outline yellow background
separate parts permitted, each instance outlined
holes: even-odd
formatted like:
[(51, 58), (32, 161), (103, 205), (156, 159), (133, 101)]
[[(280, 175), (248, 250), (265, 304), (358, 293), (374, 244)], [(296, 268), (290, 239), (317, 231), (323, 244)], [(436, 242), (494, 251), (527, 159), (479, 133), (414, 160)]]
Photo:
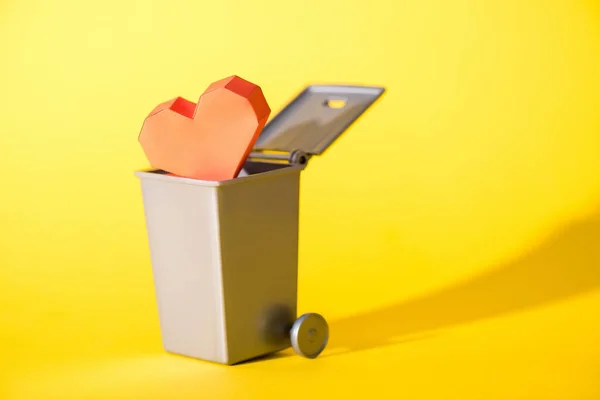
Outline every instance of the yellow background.
[[(439, 0), (163, 1), (2, 0), (0, 10), (0, 398), (230, 398), (296, 398), (515, 399), (600, 399), (600, 7), (596, 0), (448, 1)], [(195, 100), (209, 83), (235, 73), (260, 85), (275, 112), (306, 84), (323, 82), (385, 85), (388, 93), (326, 155), (312, 160), (302, 182), (299, 311), (321, 312), (331, 322), (332, 336), (327, 352), (315, 362), (290, 355), (229, 368), (163, 354), (161, 348), (139, 184), (132, 172), (148, 166), (136, 139), (144, 117), (156, 104), (179, 95)]]

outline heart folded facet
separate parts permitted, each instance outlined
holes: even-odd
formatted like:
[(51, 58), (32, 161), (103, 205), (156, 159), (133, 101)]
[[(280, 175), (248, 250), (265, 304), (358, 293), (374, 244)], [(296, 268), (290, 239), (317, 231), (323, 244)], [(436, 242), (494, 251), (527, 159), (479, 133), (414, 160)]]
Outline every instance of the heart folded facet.
[(200, 97), (197, 104), (179, 97), (158, 105), (146, 118), (138, 139), (148, 160), (152, 167), (183, 177), (212, 181), (221, 181), (236, 178), (267, 121), (271, 111), (260, 87), (237, 76), (231, 76), (210, 85)]

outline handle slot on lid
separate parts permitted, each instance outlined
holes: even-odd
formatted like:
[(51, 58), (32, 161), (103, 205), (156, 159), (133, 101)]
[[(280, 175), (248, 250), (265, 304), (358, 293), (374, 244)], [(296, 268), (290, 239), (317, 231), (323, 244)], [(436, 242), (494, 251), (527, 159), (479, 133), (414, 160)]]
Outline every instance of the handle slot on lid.
[(346, 106), (347, 102), (347, 100), (342, 98), (331, 98), (325, 101), (324, 105), (326, 106), (333, 109), (340, 109)]

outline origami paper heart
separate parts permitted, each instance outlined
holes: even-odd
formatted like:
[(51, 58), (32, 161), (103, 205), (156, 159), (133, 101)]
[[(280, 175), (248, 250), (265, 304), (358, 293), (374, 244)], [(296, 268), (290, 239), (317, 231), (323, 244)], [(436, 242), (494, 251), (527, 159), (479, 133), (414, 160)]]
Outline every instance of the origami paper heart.
[(138, 139), (151, 166), (180, 176), (203, 180), (220, 181), (235, 178), (239, 173), (267, 120), (271, 111), (260, 87), (236, 76), (231, 76), (210, 85), (200, 97), (197, 104), (180, 97), (158, 105), (145, 119)]

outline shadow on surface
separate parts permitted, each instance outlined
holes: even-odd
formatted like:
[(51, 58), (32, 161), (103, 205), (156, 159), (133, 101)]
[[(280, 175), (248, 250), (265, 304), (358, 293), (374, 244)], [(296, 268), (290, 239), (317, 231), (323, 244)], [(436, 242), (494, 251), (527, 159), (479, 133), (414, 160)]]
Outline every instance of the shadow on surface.
[(539, 246), (514, 261), (496, 267), (472, 279), (418, 298), (331, 322), (331, 337), (328, 347), (330, 355), (362, 350), (398, 343), (412, 337), (416, 340), (429, 331), (489, 318), (536, 307), (588, 292), (600, 286), (600, 214), (595, 214), (588, 219), (576, 222), (559, 231)]
[(286, 358), (295, 354), (290, 349), (286, 349), (279, 352), (272, 353), (257, 357), (234, 364), (236, 366), (248, 365), (259, 362), (263, 362), (271, 360), (275, 360), (285, 358)]

